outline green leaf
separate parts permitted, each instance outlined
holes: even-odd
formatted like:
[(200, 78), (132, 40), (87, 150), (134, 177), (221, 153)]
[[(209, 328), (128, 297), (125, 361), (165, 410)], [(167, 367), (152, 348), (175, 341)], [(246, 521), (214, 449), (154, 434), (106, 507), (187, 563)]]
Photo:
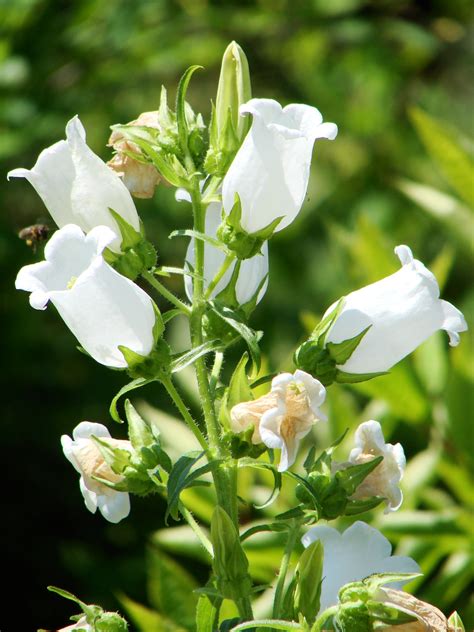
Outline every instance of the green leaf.
[(330, 355), (338, 365), (342, 365), (346, 363), (358, 346), (365, 335), (373, 325), (370, 325), (357, 335), (349, 339), (339, 343), (330, 342), (325, 345)]
[(338, 369), (336, 372), (336, 382), (341, 383), (354, 384), (367, 381), (377, 377), (383, 376), (388, 374), (387, 370), (383, 372), (365, 373), (349, 373)]
[(119, 423), (123, 423), (123, 420), (121, 419), (117, 409), (118, 400), (125, 394), (131, 391), (142, 387), (157, 380), (154, 379), (137, 378), (129, 383), (122, 387), (119, 391), (114, 397), (110, 405), (109, 412), (113, 420)]
[(236, 312), (225, 306), (220, 304), (216, 301), (211, 301), (210, 305), (215, 314), (216, 314), (239, 334), (245, 341), (249, 349), (253, 364), (252, 374), (256, 376), (260, 370), (261, 362), (261, 358), (260, 349), (258, 343), (262, 335), (262, 332), (257, 332), (253, 330), (244, 323)]
[(163, 324), (165, 324), (171, 320), (175, 317), (181, 315), (183, 312), (179, 309), (171, 309), (166, 312), (162, 314)]
[(446, 128), (445, 124), (417, 108), (410, 108), (409, 114), (419, 136), (430, 155), (436, 163), (448, 182), (459, 195), (470, 207), (474, 210), (474, 163), (470, 157), (453, 138)]
[(168, 505), (165, 516), (165, 523), (170, 515), (176, 520), (178, 519), (178, 503), (181, 492), (195, 482), (198, 478), (214, 469), (219, 462), (218, 460), (214, 460), (191, 472), (191, 468), (201, 459), (204, 454), (202, 451), (201, 453), (183, 456), (177, 461), (172, 470), (169, 477), (167, 486), (168, 496)]
[(108, 209), (117, 224), (121, 234), (122, 239), (121, 246), (122, 251), (123, 251), (129, 248), (132, 248), (142, 241), (143, 237), (136, 229), (123, 219), (121, 215), (111, 208)]
[(173, 357), (171, 367), (171, 371), (173, 374), (182, 370), (193, 363), (199, 358), (211, 352), (222, 348), (222, 342), (219, 340), (212, 340), (203, 343), (197, 347)]
[(218, 609), (214, 603), (216, 599), (202, 593), (199, 597), (196, 612), (196, 632), (215, 632)]
[(149, 547), (147, 560), (148, 566), (148, 590), (150, 602), (158, 611), (180, 626), (189, 631), (194, 629), (195, 614), (198, 598), (194, 591), (198, 586), (193, 577), (174, 560), (155, 548)]
[(278, 496), (282, 485), (282, 474), (277, 470), (273, 464), (246, 457), (245, 457), (238, 460), (238, 467), (250, 467), (258, 469), (268, 470), (272, 472), (274, 479), (274, 484), (273, 489), (268, 499), (261, 505), (254, 505), (258, 509), (262, 509), (268, 506), (274, 502)]
[(186, 114), (186, 93), (192, 76), (196, 70), (204, 68), (198, 65), (194, 65), (189, 67), (181, 77), (178, 87), (176, 101), (176, 115), (179, 139), (182, 151), (186, 155), (188, 152), (188, 138), (189, 132)]
[(433, 218), (440, 222), (452, 235), (456, 240), (457, 244), (463, 248), (463, 252), (467, 254), (472, 258), (472, 241), (471, 236), (474, 230), (474, 218), (469, 208), (460, 202), (455, 198), (429, 186), (406, 179), (396, 181), (397, 188), (405, 195)]

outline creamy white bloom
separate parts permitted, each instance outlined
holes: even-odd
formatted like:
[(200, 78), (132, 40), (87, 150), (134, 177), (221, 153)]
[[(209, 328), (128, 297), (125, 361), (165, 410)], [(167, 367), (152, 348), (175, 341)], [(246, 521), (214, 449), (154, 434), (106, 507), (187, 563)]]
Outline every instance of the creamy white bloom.
[(273, 379), (270, 393), (261, 397), (257, 400), (241, 403), (233, 407), (231, 411), (231, 427), (234, 432), (241, 432), (250, 426), (254, 425), (254, 432), (252, 438), (253, 443), (263, 443), (268, 447), (282, 450), (278, 471), (286, 471), (295, 461), (300, 441), (308, 434), (316, 421), (327, 419), (319, 407), (324, 403), (326, 391), (322, 384), (304, 371), (298, 370), (294, 374), (286, 373), (280, 374)]
[[(326, 343), (330, 342), (339, 343), (354, 337), (370, 326), (367, 332), (347, 362), (337, 368), (349, 373), (369, 373), (386, 371), (410, 353), (424, 341), (440, 328), (448, 332), (451, 346), (459, 344), (459, 332), (465, 331), (467, 327), (463, 314), (450, 303), (439, 298), (439, 287), (435, 277), (421, 262), (413, 258), (412, 252), (408, 246), (400, 245), (394, 249), (402, 264), (402, 268), (395, 273), (377, 282), (351, 293), (343, 299), (343, 307), (326, 337)], [(334, 309), (334, 305), (327, 310), (325, 316)]]
[(112, 483), (119, 483), (123, 478), (116, 474), (105, 461), (99, 449), (90, 438), (93, 435), (115, 447), (132, 452), (130, 441), (112, 439), (108, 430), (104, 425), (85, 421), (78, 424), (73, 431), (73, 440), (67, 435), (62, 435), (61, 444), (66, 457), (80, 474), (80, 489), (88, 510), (95, 514), (97, 508), (108, 521), (116, 523), (128, 516), (130, 509), (129, 493), (116, 491), (93, 478), (95, 476), (106, 480)]
[(406, 460), (403, 448), (400, 443), (386, 445), (380, 423), (372, 419), (359, 425), (355, 434), (355, 446), (349, 454), (349, 464), (359, 464), (371, 461), (374, 457), (383, 456), (383, 461), (368, 475), (357, 489), (354, 498), (363, 498), (371, 496), (382, 496), (386, 498), (387, 507), (385, 513), (397, 510), (401, 505), (403, 498), (403, 494), (399, 486), (406, 466)]
[[(391, 555), (392, 548), (390, 542), (376, 529), (361, 521), (357, 521), (342, 533), (332, 527), (321, 525), (311, 528), (302, 538), (302, 543), (306, 547), (317, 540), (321, 541), (324, 549), (320, 611), (338, 603), (338, 595), (340, 588), (346, 584), (355, 581), (359, 581), (375, 573), (415, 573), (420, 571), (418, 564), (412, 558)], [(389, 585), (396, 588), (401, 588), (402, 582), (394, 582)]]
[[(268, 244), (266, 241), (262, 247), (262, 252), (249, 259), (244, 260), (232, 264), (221, 279), (212, 293), (213, 298), (226, 288), (234, 272), (236, 264), (241, 266), (235, 288), (238, 304), (243, 305), (252, 299), (264, 280), (269, 274)], [(225, 255), (223, 251), (205, 242), (204, 251), (204, 274), (206, 288), (216, 275), (225, 259)], [(206, 234), (212, 237), (216, 236), (217, 229), (221, 221), (221, 210), (223, 206), (215, 201), (208, 206), (206, 214), (206, 224), (205, 228)], [(188, 298), (192, 301), (193, 287), (192, 277), (185, 276), (185, 287)], [(185, 260), (194, 266), (194, 244), (193, 239), (189, 245)], [(258, 302), (262, 299), (266, 291), (269, 282), (265, 281), (258, 294)], [(181, 199), (187, 199), (181, 195)]]
[(56, 632), (72, 632), (76, 630), (79, 630), (87, 632), (93, 632), (92, 627), (88, 624), (85, 616), (84, 616), (76, 622), (76, 623), (60, 629)]
[(31, 170), (20, 168), (10, 171), (6, 177), (24, 177), (30, 182), (40, 196), (55, 222), (60, 228), (70, 223), (77, 224), (86, 232), (99, 225), (109, 226), (115, 233), (114, 240), (108, 246), (115, 251), (120, 251), (121, 236), (119, 228), (109, 211), (109, 207), (118, 214), (129, 224), (139, 232), (140, 221), (131, 195), (119, 176), (102, 161), (86, 144), (85, 132), (80, 119), (76, 116), (67, 123), (66, 130), (67, 141), (62, 140), (43, 150)]
[(282, 108), (277, 101), (269, 99), (252, 99), (238, 109), (241, 115), (251, 114), (253, 119), (251, 128), (236, 155), (223, 181), (223, 205), (226, 213), (230, 213), (235, 201), (235, 195), (239, 194), (242, 210), (241, 225), (249, 234), (263, 229), (279, 217), (283, 217), (275, 231), (279, 231), (289, 225), (299, 213), (307, 191), (313, 145), (317, 138), (335, 139), (338, 127), (332, 123), (323, 123), (322, 115), (316, 108), (301, 104), (292, 104)]
[(138, 285), (121, 275), (105, 262), (101, 254), (116, 236), (111, 229), (104, 226), (99, 226), (91, 230), (86, 237), (77, 225), (67, 225), (56, 232), (45, 247), (45, 261), (23, 267), (16, 278), (15, 288), (31, 292), (30, 303), (34, 309), (44, 310), (49, 300), (53, 303), (66, 324), (85, 350), (98, 362), (111, 367), (124, 368), (128, 364), (117, 346), (122, 345), (145, 357), (150, 353), (154, 345), (153, 329), (156, 318), (152, 300)]

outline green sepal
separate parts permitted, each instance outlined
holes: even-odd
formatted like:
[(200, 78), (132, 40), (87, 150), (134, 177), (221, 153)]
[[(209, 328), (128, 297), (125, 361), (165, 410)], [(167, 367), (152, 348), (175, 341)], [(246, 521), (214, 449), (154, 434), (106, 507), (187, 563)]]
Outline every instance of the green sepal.
[(331, 357), (338, 365), (342, 365), (347, 362), (362, 340), (372, 326), (371, 324), (356, 336), (338, 343), (329, 342), (325, 345)]
[(151, 383), (157, 379), (155, 378), (148, 379), (140, 377), (133, 380), (127, 384), (122, 387), (114, 397), (111, 402), (109, 409), (109, 413), (113, 420), (119, 423), (124, 423), (119, 414), (117, 408), (118, 400), (126, 393), (144, 386)]
[(171, 368), (171, 352), (169, 346), (163, 339), (159, 339), (155, 347), (148, 356), (143, 356), (124, 346), (119, 345), (119, 349), (122, 353), (128, 365), (127, 373), (133, 378), (143, 378), (149, 380), (158, 380), (169, 375)]
[(388, 374), (388, 371), (360, 374), (347, 373), (337, 368), (335, 376), (335, 381), (339, 383), (347, 383), (352, 384), (370, 380), (377, 377), (383, 376)]
[(261, 469), (269, 471), (272, 473), (274, 481), (273, 489), (268, 499), (262, 505), (253, 505), (258, 509), (263, 509), (273, 503), (278, 496), (282, 486), (282, 475), (273, 464), (262, 461), (249, 457), (243, 457), (238, 462), (238, 467), (252, 467), (256, 469)]
[(209, 128), (209, 134), (210, 144), (204, 160), (204, 169), (209, 174), (220, 178), (224, 177), (238, 150), (240, 145), (232, 120), (232, 116), (230, 110), (228, 111), (224, 126), (220, 134), (217, 133), (216, 110), (214, 104), (212, 104), (211, 122)]
[(213, 570), (216, 577), (216, 583), (218, 591), (223, 597), (237, 601), (250, 595), (252, 582), (248, 572), (248, 561), (241, 544), (239, 534), (236, 529), (233, 522), (224, 509), (216, 505), (211, 521), (211, 540), (214, 552), (213, 565)]
[(96, 436), (91, 435), (90, 440), (96, 445), (108, 466), (117, 474), (122, 475), (124, 471), (131, 463), (131, 453), (127, 450), (113, 446), (111, 444)]
[(354, 494), (358, 487), (364, 480), (383, 460), (383, 456), (378, 456), (368, 462), (354, 465), (348, 467), (335, 473), (335, 478), (342, 487), (348, 496), (350, 496)]
[(364, 512), (370, 511), (378, 506), (386, 500), (384, 497), (379, 497), (375, 496), (365, 499), (357, 500), (353, 500), (349, 499), (346, 506), (345, 510), (344, 515), (351, 516), (357, 515)]
[(307, 623), (312, 624), (320, 608), (320, 600), (323, 566), (324, 550), (321, 542), (318, 540), (309, 545), (304, 551), (301, 556), (296, 569), (296, 582), (295, 605), (296, 611), (303, 615)]
[(155, 265), (157, 260), (157, 254), (153, 245), (143, 237), (142, 233), (136, 230), (129, 224), (117, 213), (109, 207), (109, 211), (115, 221), (118, 225), (122, 238), (121, 245), (121, 253), (115, 253), (107, 249), (104, 252), (104, 259), (111, 265), (121, 274), (134, 281), (143, 271), (147, 270)]
[(229, 214), (222, 211), (222, 221), (216, 233), (219, 240), (223, 243), (240, 259), (248, 259), (260, 253), (263, 243), (272, 237), (276, 228), (283, 218), (283, 216), (277, 218), (264, 228), (254, 233), (249, 233), (244, 230), (241, 224), (241, 218), (242, 212), (240, 199), (237, 193), (235, 195), (235, 202)]
[[(86, 622), (89, 627), (96, 632), (128, 632), (128, 623), (118, 613), (106, 612), (99, 606), (95, 605), (88, 605), (69, 592), (53, 586), (48, 586), (48, 590), (61, 596), (78, 604), (86, 618)], [(70, 619), (77, 621), (81, 619), (82, 615), (75, 615)], [(77, 628), (78, 632), (81, 630), (86, 630), (86, 628)]]
[(188, 151), (189, 147), (189, 131), (186, 102), (185, 99), (190, 80), (195, 71), (204, 67), (197, 65), (192, 65), (185, 71), (180, 80), (178, 86), (176, 100), (176, 119), (178, 135), (181, 150), (185, 156)]
[(124, 405), (126, 415), (128, 423), (128, 435), (133, 448), (138, 452), (143, 447), (152, 446), (159, 438), (159, 432), (156, 428), (149, 425), (139, 414), (128, 399), (126, 399)]

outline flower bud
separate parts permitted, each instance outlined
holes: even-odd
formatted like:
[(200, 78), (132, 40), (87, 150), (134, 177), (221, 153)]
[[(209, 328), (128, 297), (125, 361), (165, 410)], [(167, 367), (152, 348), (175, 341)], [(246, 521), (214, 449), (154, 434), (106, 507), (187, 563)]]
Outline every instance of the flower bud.
[[(108, 146), (112, 146), (115, 151), (114, 157), (107, 163), (122, 179), (125, 185), (132, 195), (137, 198), (153, 198), (155, 187), (159, 184), (161, 177), (156, 167), (145, 160), (142, 152), (136, 143), (126, 139), (120, 130), (113, 130), (108, 142)], [(129, 127), (142, 126), (160, 130), (158, 111), (141, 113), (137, 119), (127, 124)]]
[(251, 99), (251, 83), (248, 62), (245, 53), (234, 40), (227, 47), (223, 56), (216, 100), (216, 119), (218, 134), (221, 134), (227, 124), (228, 116), (239, 142), (243, 140), (250, 126), (249, 118), (239, 116), (239, 107)]
[(252, 585), (251, 579), (248, 573), (248, 560), (241, 546), (239, 535), (232, 521), (225, 510), (218, 506), (214, 510), (211, 523), (211, 539), (214, 552), (213, 567), (217, 580), (217, 587), (222, 596), (229, 599), (238, 600), (248, 595)]
[(95, 437), (115, 451), (119, 459), (123, 450), (126, 454), (123, 460), (127, 461), (132, 450), (130, 442), (111, 438), (108, 429), (100, 423), (82, 422), (73, 430), (73, 439), (66, 435), (61, 436), (61, 442), (65, 456), (80, 474), (80, 487), (87, 509), (94, 514), (98, 508), (104, 517), (111, 522), (116, 523), (128, 516), (130, 509), (130, 502), (128, 492), (116, 491), (97, 479), (98, 478), (113, 484), (119, 483), (124, 479), (106, 461), (101, 451), (91, 437)]

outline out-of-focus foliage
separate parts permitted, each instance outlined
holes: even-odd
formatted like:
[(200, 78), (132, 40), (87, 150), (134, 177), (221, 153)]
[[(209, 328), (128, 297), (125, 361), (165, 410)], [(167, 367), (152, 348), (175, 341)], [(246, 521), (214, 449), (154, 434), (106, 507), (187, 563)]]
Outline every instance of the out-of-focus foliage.
[[(190, 63), (206, 67), (193, 79), (188, 96), (194, 108), (208, 118), (217, 83), (220, 58), (229, 40), (236, 39), (248, 54), (255, 96), (317, 105), (326, 119), (337, 122), (341, 131), (335, 143), (318, 143), (307, 201), (297, 221), (271, 241), (270, 289), (254, 316), (255, 329), (263, 329), (264, 372), (289, 368), (293, 348), (335, 298), (396, 270), (393, 246), (404, 242), (437, 274), (445, 297), (463, 310), (473, 331), (474, 292), (469, 284), (473, 266), (473, 89), (469, 40), (472, 35), (472, 4), (466, 0), (427, 3), (413, 0), (225, 0), (145, 0), (105, 2), (98, 0), (20, 0), (0, 2), (0, 172), (32, 164), (41, 149), (63, 137), (65, 122), (78, 112), (85, 125), (90, 146), (105, 159), (111, 155), (106, 146), (110, 124), (128, 121), (157, 106), (162, 83), (173, 98), (179, 76)], [(17, 268), (40, 258), (15, 237), (18, 229), (46, 218), (40, 200), (24, 181), (7, 182), (1, 178), (0, 251), (3, 329), (2, 437), (7, 476), (4, 499), (7, 554), (25, 579), (19, 603), (29, 602), (22, 628), (64, 626), (69, 611), (47, 595), (46, 584), (57, 584), (110, 609), (121, 606), (137, 628), (175, 631), (190, 628), (192, 586), (206, 582), (207, 570), (202, 550), (181, 524), (162, 531), (164, 508), (156, 498), (133, 501), (131, 518), (113, 528), (84, 509), (74, 474), (60, 452), (59, 437), (83, 419), (106, 422), (116, 437), (123, 431), (108, 420), (108, 402), (123, 383), (121, 374), (106, 371), (75, 350), (75, 342), (52, 309), (35, 313), (12, 287)], [(414, 555), (426, 575), (415, 584), (418, 596), (447, 612), (459, 609), (467, 629), (473, 628), (472, 579), (473, 368), (471, 334), (464, 334), (460, 347), (448, 351), (446, 336), (437, 334), (387, 376), (352, 387), (333, 385), (329, 397), (330, 424), (319, 429), (314, 438), (323, 448), (344, 430), (373, 417), (382, 422), (387, 440), (402, 442), (411, 462), (405, 478), (405, 502), (399, 513), (385, 517), (374, 511), (373, 521), (397, 544), (399, 553)], [(156, 243), (162, 265), (180, 265), (186, 244), (166, 239), (172, 229), (189, 227), (188, 208), (175, 202), (172, 190), (160, 187), (152, 201), (137, 201), (151, 240)], [(281, 555), (282, 535), (263, 534), (245, 541), (253, 577), (260, 585), (272, 581)], [(243, 468), (240, 475), (243, 521), (252, 522), (260, 515), (250, 505), (266, 502), (272, 475)], [(188, 435), (178, 421), (142, 405), (143, 412), (158, 418), (171, 446), (184, 450)], [(214, 506), (208, 489), (185, 490), (183, 497), (195, 514), (208, 523)], [(294, 503), (293, 488), (286, 482), (277, 501), (265, 511), (272, 516)], [(142, 391), (153, 406), (174, 414), (158, 386)], [(4, 595), (12, 613), (3, 612), (2, 628), (17, 625), (16, 595)], [(192, 381), (183, 383), (191, 408), (198, 406)], [(172, 585), (186, 587), (187, 599), (163, 585), (168, 573)], [(256, 614), (266, 616), (269, 599), (264, 590)], [(186, 344), (176, 318), (173, 335), (184, 349)], [(180, 277), (171, 278), (168, 286), (182, 294)], [(348, 450), (351, 433), (339, 450)]]

